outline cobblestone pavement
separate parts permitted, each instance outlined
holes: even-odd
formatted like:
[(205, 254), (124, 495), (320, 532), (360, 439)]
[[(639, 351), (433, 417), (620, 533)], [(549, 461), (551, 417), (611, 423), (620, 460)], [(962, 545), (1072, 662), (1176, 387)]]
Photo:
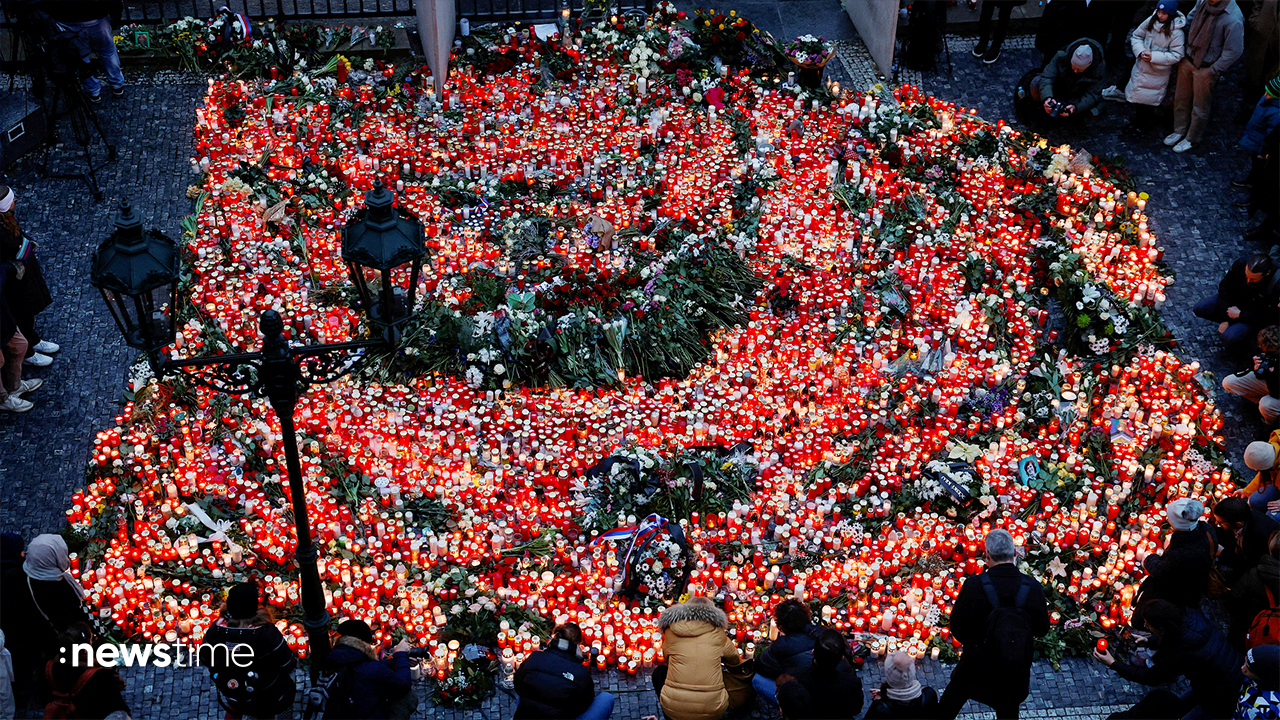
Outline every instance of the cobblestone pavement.
[[(48, 337), (64, 346), (53, 367), (30, 374), (47, 379), (34, 411), (22, 416), (0, 415), (0, 529), (25, 535), (58, 530), (71, 494), (80, 484), (94, 432), (108, 424), (120, 408), (123, 380), (134, 353), (123, 346), (101, 300), (87, 283), (89, 256), (107, 231), (117, 201), (131, 199), (149, 224), (176, 235), (180, 218), (192, 210), (186, 195), (193, 111), (205, 82), (198, 75), (130, 70), (127, 96), (105, 101), (98, 111), (121, 156), (101, 173), (107, 201), (94, 203), (81, 181), (41, 178), (31, 157), (8, 169), (4, 181), (16, 187), (24, 229), (37, 241), (56, 302), (41, 318)], [(1118, 134), (1128, 115), (1123, 105), (1108, 104), (1102, 117), (1083, 130), (1047, 129), (1048, 138), (1100, 153), (1124, 155), (1150, 198), (1151, 215), (1178, 280), (1171, 290), (1164, 316), (1181, 341), (1179, 351), (1219, 376), (1241, 363), (1221, 353), (1213, 327), (1191, 316), (1190, 307), (1202, 294), (1212, 292), (1225, 265), (1248, 250), (1239, 233), (1247, 225), (1243, 211), (1232, 207), (1231, 176), (1248, 162), (1235, 144), (1242, 126), (1232, 119), (1238, 106), (1233, 76), (1223, 81), (1212, 129), (1200, 147), (1180, 157), (1159, 143), (1160, 132), (1136, 142)], [(1042, 662), (1035, 665), (1031, 696), (1023, 706), (1023, 718), (1099, 718), (1134, 703), (1144, 691), (1089, 660), (1069, 659), (1057, 670)], [(939, 96), (975, 108), (985, 117), (1012, 117), (1011, 94), (1014, 81), (1038, 59), (1027, 37), (1013, 37), (999, 63), (985, 68), (968, 54), (969, 40), (951, 39), (953, 75), (909, 75), (904, 78)], [(135, 719), (218, 718), (223, 715), (203, 670), (136, 668), (123, 671)], [(762, 11), (761, 25), (783, 37), (810, 31), (848, 41), (828, 71), (860, 88), (875, 82), (875, 71), (848, 23), (826, 30), (843, 16), (834, 0), (806, 0), (794, 3), (755, 3), (746, 16)], [(636, 719), (659, 713), (649, 678), (608, 672), (597, 678), (597, 688), (616, 694), (615, 717)], [(510, 718), (515, 702), (508, 692), (500, 690), (478, 708), (442, 708), (425, 701), (429, 687), (419, 683), (420, 714), (431, 719)], [(1234, 457), (1261, 427), (1256, 411), (1229, 397), (1219, 401), (1229, 418), (1228, 435)], [(927, 660), (921, 664), (921, 682), (942, 690), (951, 667)], [(873, 661), (862, 673), (865, 690), (879, 686), (883, 673)], [(985, 707), (970, 702), (961, 717), (995, 717)], [(752, 717), (773, 719), (777, 714), (760, 705)], [(69, 170), (74, 157), (62, 151), (54, 158)]]

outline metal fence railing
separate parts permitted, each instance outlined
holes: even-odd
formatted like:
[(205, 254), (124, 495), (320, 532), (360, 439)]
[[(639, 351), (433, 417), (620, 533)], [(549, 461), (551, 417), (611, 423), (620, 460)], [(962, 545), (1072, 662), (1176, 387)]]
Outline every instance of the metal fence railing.
[[(124, 22), (151, 23), (177, 19), (187, 16), (206, 18), (215, 16), (222, 5), (253, 18), (271, 17), (295, 19), (336, 20), (411, 15), (415, 13), (414, 0), (125, 0)], [(506, 21), (543, 21), (558, 18), (562, 0), (457, 0), (457, 16), (476, 23)], [(654, 0), (610, 0), (610, 10), (617, 12), (632, 10), (652, 11)], [(567, 0), (575, 17), (584, 9), (587, 0)]]
[(150, 23), (177, 19), (188, 16), (207, 18), (215, 16), (223, 5), (235, 12), (245, 14), (253, 18), (271, 17), (295, 19), (348, 19), (408, 15), (414, 14), (414, 0), (125, 0), (124, 22)]

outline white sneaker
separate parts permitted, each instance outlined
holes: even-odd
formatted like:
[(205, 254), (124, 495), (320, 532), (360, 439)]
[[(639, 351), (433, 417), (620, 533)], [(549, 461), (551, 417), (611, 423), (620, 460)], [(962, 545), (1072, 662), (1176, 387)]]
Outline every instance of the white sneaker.
[(51, 355), (60, 351), (60, 345), (46, 340), (41, 340), (35, 347), (35, 351), (47, 355)]
[(0, 404), (0, 411), (15, 413), (23, 413), (29, 411), (34, 404), (19, 397), (16, 393), (10, 393), (4, 402)]
[(1119, 90), (1117, 86), (1114, 85), (1107, 88), (1102, 91), (1102, 97), (1105, 99), (1115, 101), (1121, 101), (1125, 100), (1125, 95), (1123, 91)]
[(1183, 153), (1191, 149), (1195, 146), (1190, 142), (1184, 139), (1179, 142), (1172, 148), (1175, 153)]
[(1165, 137), (1163, 141), (1164, 145), (1169, 146), (1173, 146), (1179, 143), (1182, 139), (1183, 135), (1176, 133), (1172, 133)]
[(23, 364), (27, 366), (36, 367), (46, 367), (52, 364), (52, 358), (46, 355), (37, 352), (30, 357), (24, 359)]
[(43, 379), (38, 378), (34, 378), (21, 381), (18, 388), (14, 392), (14, 394), (23, 394), (30, 393), (40, 388), (43, 384)]

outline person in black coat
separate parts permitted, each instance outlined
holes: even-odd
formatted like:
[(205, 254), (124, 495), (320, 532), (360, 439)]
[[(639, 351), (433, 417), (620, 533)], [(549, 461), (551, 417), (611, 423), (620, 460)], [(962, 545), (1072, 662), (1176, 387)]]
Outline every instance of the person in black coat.
[(412, 678), (408, 651), (410, 647), (408, 641), (402, 639), (395, 647), (391, 658), (380, 661), (373, 633), (369, 625), (360, 620), (351, 619), (340, 623), (337, 628), (339, 637), (325, 661), (329, 671), (341, 673), (337, 691), (342, 696), (330, 698), (331, 706), (340, 711), (343, 717), (353, 720), (407, 720), (418, 705), (418, 698), (412, 691)]
[(855, 717), (861, 709), (863, 700), (861, 680), (847, 657), (848, 651), (844, 636), (832, 629), (824, 628), (816, 631), (810, 665), (794, 668), (794, 674), (784, 673), (777, 678), (777, 696), (781, 711), (788, 720), (829, 719), (850, 719)]
[(1219, 284), (1218, 293), (1197, 303), (1193, 311), (1197, 317), (1219, 323), (1219, 332), (1229, 349), (1244, 351), (1251, 349), (1259, 330), (1275, 323), (1277, 316), (1277, 304), (1280, 300), (1280, 280), (1277, 276), (1275, 264), (1267, 254), (1259, 253), (1246, 258), (1241, 258), (1234, 263)]
[(15, 702), (19, 711), (24, 710), (39, 667), (43, 666), (41, 647), (52, 646), (54, 638), (41, 638), (40, 631), (52, 633), (52, 628), (42, 621), (33, 603), (22, 566), (23, 560), (23, 540), (19, 534), (5, 533), (0, 536), (0, 629), (5, 633), (6, 645), (13, 657)]
[(59, 352), (60, 346), (43, 338), (36, 320), (37, 315), (52, 304), (52, 298), (37, 255), (35, 245), (22, 230), (16, 217), (16, 201), (14, 191), (8, 186), (0, 185), (0, 261), (11, 266), (12, 271), (4, 285), (5, 299), (18, 329), (27, 340), (26, 364), (41, 367), (51, 364), (50, 354)]
[(1097, 115), (1102, 97), (1103, 81), (1106, 74), (1102, 46), (1091, 38), (1083, 37), (1071, 43), (1055, 54), (1030, 84), (1031, 95), (1046, 116), (1062, 119), (1086, 119)]
[[(1119, 661), (1106, 651), (1093, 651), (1094, 658), (1114, 670), (1124, 679), (1150, 686), (1166, 685), (1182, 675), (1190, 682), (1191, 691), (1176, 696), (1175, 702), (1165, 690), (1153, 691), (1161, 698), (1159, 702), (1162, 716), (1182, 717), (1197, 708), (1215, 718), (1231, 717), (1244, 680), (1241, 670), (1242, 656), (1231, 648), (1223, 634), (1197, 610), (1185, 609), (1164, 600), (1157, 600), (1147, 606), (1142, 620), (1152, 635), (1156, 653), (1146, 662), (1129, 663)], [(1117, 714), (1121, 717), (1139, 716), (1131, 710), (1128, 714)], [(1152, 705), (1152, 701), (1145, 697), (1143, 702)]]
[(519, 701), (513, 717), (517, 720), (531, 719), (576, 718), (583, 720), (606, 720), (611, 714), (615, 700), (612, 694), (605, 692), (596, 695), (589, 667), (585, 665), (581, 646), (583, 638), (580, 627), (575, 623), (566, 623), (555, 628), (545, 648), (532, 654), (523, 662), (515, 673), (514, 684)]
[[(205, 632), (199, 653), (217, 687), (220, 702), (227, 711), (226, 720), (237, 720), (245, 714), (265, 720), (290, 711), (296, 691), (292, 673), (297, 666), (297, 659), (265, 609), (260, 609), (257, 586), (250, 581), (233, 586), (228, 592), (222, 616)], [(257, 685), (249, 698), (242, 698), (241, 669), (216, 662), (227, 655), (217, 647), (233, 648), (245, 644), (253, 650), (251, 663), (247, 671), (254, 674)], [(233, 679), (237, 687), (227, 685)]]
[(1252, 509), (1244, 498), (1234, 496), (1222, 499), (1214, 508), (1212, 515), (1215, 524), (1219, 530), (1216, 537), (1221, 548), (1217, 558), (1219, 568), (1227, 585), (1232, 585), (1250, 569), (1254, 567), (1267, 552), (1270, 539), (1280, 528), (1280, 524), (1263, 513)]
[(1148, 576), (1139, 587), (1132, 624), (1140, 628), (1143, 607), (1154, 600), (1163, 599), (1186, 608), (1195, 609), (1199, 607), (1207, 588), (1214, 561), (1215, 541), (1206, 523), (1199, 522), (1205, 508), (1199, 501), (1189, 498), (1182, 498), (1166, 505), (1166, 514), (1173, 530), (1166, 540), (1165, 548), (1160, 553), (1149, 555), (1143, 563)]
[(47, 658), (55, 657), (57, 636), (77, 622), (92, 626), (83, 606), (84, 589), (71, 574), (68, 550), (65, 540), (60, 535), (42, 534), (33, 539), (26, 551), (22, 567), (26, 584), (35, 612), (30, 621), (33, 625), (35, 636)]
[(776, 703), (776, 679), (783, 674), (795, 676), (802, 668), (808, 668), (812, 661), (817, 628), (813, 625), (809, 607), (794, 598), (787, 598), (774, 607), (774, 618), (780, 635), (756, 658), (756, 672), (752, 682), (758, 694), (770, 703)]
[(1031, 657), (1027, 656), (1025, 667), (1004, 668), (996, 672), (989, 662), (983, 646), (989, 618), (995, 608), (988, 598), (984, 578), (992, 584), (1001, 608), (1018, 606), (1018, 598), (1022, 596), (1021, 610), (1025, 613), (1031, 635), (1042, 638), (1051, 627), (1043, 589), (1035, 580), (1019, 572), (1015, 565), (1016, 549), (1012, 536), (1003, 529), (990, 531), (985, 540), (986, 572), (966, 579), (955, 601), (950, 618), (951, 635), (962, 644), (964, 650), (939, 703), (938, 718), (953, 719), (970, 698), (994, 708), (998, 718), (1017, 718), (1021, 703), (1029, 694)]

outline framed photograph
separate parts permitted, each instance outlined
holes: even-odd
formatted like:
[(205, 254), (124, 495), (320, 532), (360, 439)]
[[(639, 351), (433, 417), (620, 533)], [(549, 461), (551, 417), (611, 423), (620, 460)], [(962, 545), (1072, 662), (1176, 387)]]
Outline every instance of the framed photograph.
[(150, 30), (135, 30), (133, 40), (136, 47), (146, 49), (151, 49)]

